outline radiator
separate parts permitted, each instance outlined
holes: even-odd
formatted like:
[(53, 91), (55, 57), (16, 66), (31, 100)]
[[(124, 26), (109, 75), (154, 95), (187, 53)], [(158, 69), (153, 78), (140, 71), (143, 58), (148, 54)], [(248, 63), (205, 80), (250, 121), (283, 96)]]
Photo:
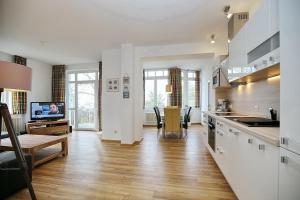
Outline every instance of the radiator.
[(155, 125), (156, 123), (156, 117), (155, 113), (145, 113), (144, 124), (145, 125)]
[[(16, 132), (16, 133), (20, 133), (21, 131), (25, 131), (25, 126), (24, 117), (19, 115), (12, 115), (12, 119), (14, 128)], [(0, 131), (7, 132), (7, 130), (5, 126), (4, 120), (2, 120), (2, 130)]]

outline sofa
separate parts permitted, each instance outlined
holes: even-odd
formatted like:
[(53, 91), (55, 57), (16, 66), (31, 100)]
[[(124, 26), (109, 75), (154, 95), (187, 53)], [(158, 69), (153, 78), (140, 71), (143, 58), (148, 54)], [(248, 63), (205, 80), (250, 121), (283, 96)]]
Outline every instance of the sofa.
[[(12, 151), (6, 151), (0, 153), (0, 199), (3, 199), (13, 194), (19, 190), (23, 188), (27, 187), (27, 185), (24, 179), (24, 177), (20, 170), (11, 170), (9, 169), (15, 168), (19, 168), (19, 165), (14, 152)], [(28, 165), (28, 171), (30, 179), (32, 179), (32, 163), (31, 161), (32, 159), (30, 155), (25, 155), (25, 158)]]

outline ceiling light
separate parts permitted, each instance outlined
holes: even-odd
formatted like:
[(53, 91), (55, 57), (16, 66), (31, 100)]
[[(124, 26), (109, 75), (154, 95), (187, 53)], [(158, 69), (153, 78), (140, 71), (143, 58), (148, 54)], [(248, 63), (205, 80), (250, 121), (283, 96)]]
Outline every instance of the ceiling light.
[(232, 13), (229, 13), (226, 15), (227, 19), (230, 19), (232, 15)]
[(226, 5), (224, 8), (224, 10), (223, 10), (228, 20), (229, 19), (230, 19), (232, 15), (233, 14), (229, 12), (230, 10), (230, 5)]
[(211, 43), (214, 44), (215, 42), (215, 35), (213, 33), (211, 36)]

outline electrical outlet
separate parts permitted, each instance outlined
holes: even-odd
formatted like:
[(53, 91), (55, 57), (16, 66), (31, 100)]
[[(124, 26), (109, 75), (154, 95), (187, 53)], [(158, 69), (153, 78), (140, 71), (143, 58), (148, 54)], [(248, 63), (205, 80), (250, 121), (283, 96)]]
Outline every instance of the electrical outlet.
[(258, 112), (259, 110), (259, 105), (254, 105), (254, 111)]

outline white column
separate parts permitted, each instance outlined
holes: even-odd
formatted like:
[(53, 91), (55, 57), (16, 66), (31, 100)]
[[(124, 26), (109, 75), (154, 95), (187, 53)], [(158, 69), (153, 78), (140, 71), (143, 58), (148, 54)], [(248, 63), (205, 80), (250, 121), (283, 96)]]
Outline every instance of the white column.
[[(134, 143), (135, 139), (134, 134), (135, 136), (134, 119), (134, 101), (136, 97), (134, 94), (135, 87), (134, 86), (134, 48), (132, 44), (122, 44), (121, 47), (121, 85), (121, 94), (120, 113), (121, 121), (120, 119), (121, 125), (121, 144), (130, 144)], [(129, 98), (123, 98), (123, 78), (125, 77), (129, 77)]]

